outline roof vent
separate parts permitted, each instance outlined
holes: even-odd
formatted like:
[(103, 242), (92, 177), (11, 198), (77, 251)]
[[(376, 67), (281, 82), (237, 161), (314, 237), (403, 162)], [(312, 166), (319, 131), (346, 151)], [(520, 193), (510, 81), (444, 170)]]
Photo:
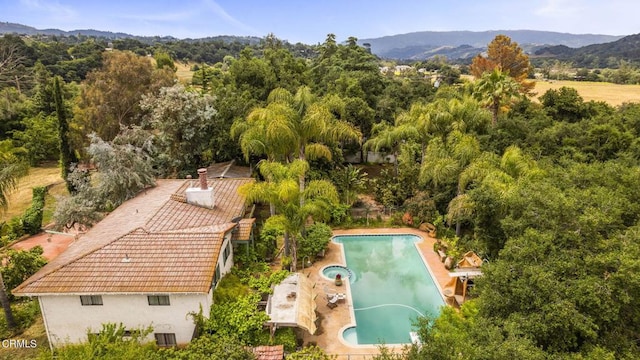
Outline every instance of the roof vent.
[(125, 257), (120, 261), (123, 263), (127, 263), (131, 262), (131, 260), (128, 256), (128, 254), (125, 254)]

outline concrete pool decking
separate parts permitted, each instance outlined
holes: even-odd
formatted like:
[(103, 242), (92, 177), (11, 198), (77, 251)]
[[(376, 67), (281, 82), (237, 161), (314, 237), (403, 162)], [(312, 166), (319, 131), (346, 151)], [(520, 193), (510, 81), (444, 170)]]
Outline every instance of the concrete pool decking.
[[(368, 355), (379, 353), (377, 346), (367, 345), (351, 345), (342, 340), (341, 332), (346, 327), (356, 325), (353, 316), (351, 295), (346, 284), (340, 287), (335, 286), (333, 281), (322, 276), (321, 271), (325, 266), (335, 264), (345, 265), (345, 260), (339, 244), (331, 242), (324, 258), (318, 260), (312, 266), (302, 270), (312, 282), (316, 283), (316, 288), (319, 294), (316, 300), (319, 323), (317, 334), (313, 335), (305, 334), (304, 339), (305, 344), (314, 343), (325, 350), (327, 354), (338, 355), (338, 359), (346, 359), (348, 354), (353, 359), (366, 359)], [(407, 234), (420, 236), (424, 240), (416, 244), (419, 251), (442, 296), (442, 289), (450, 279), (449, 272), (444, 266), (437, 255), (433, 250), (433, 245), (436, 240), (430, 237), (424, 232), (411, 228), (382, 228), (380, 229), (364, 229), (334, 230), (332, 235), (380, 235)], [(325, 287), (347, 293), (347, 299), (338, 302), (338, 306), (332, 309), (327, 306), (327, 301), (323, 291)]]

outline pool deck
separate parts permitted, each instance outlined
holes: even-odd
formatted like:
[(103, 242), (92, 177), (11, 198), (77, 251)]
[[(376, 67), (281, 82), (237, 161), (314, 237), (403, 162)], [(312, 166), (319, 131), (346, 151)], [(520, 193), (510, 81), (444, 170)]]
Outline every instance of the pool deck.
[[(328, 265), (337, 264), (346, 265), (341, 249), (341, 245), (331, 242), (323, 258), (319, 259), (310, 267), (301, 270), (310, 280), (316, 284), (315, 288), (318, 294), (316, 299), (317, 311), (319, 318), (318, 330), (316, 335), (305, 334), (304, 339), (304, 344), (315, 343), (329, 354), (337, 355), (339, 360), (348, 358), (362, 360), (370, 358), (372, 354), (378, 354), (378, 347), (369, 345), (350, 345), (343, 341), (340, 334), (344, 328), (355, 325), (353, 315), (352, 304), (348, 282), (340, 287), (335, 286), (333, 281), (325, 278), (320, 274), (321, 269)], [(450, 279), (449, 273), (433, 250), (433, 245), (436, 239), (430, 237), (424, 232), (411, 228), (381, 228), (379, 229), (364, 229), (334, 230), (332, 235), (377, 235), (408, 234), (420, 236), (424, 241), (418, 243), (417, 247), (423, 258), (442, 295), (442, 288)], [(324, 287), (347, 293), (347, 299), (338, 301), (338, 306), (332, 309), (328, 307), (324, 291)], [(395, 346), (386, 345), (391, 349)]]

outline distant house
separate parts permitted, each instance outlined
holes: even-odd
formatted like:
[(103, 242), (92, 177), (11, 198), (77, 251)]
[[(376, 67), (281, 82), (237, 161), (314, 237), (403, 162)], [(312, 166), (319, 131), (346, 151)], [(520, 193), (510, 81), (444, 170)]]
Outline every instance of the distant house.
[(237, 193), (238, 186), (254, 181), (249, 178), (206, 179), (206, 169), (201, 169), (199, 180), (159, 180), (156, 187), (145, 191), (120, 206), (75, 242), (68, 249), (15, 289), (13, 293), (18, 296), (37, 296), (39, 301), (49, 342), (52, 346), (87, 341), (87, 333), (97, 333), (104, 323), (122, 323), (128, 331), (152, 325), (153, 333), (148, 337), (161, 346), (187, 344), (192, 338), (196, 327), (190, 313), (198, 313), (201, 307), (206, 317), (212, 301), (212, 294), (220, 278), (231, 269), (233, 262), (232, 240), (248, 243), (253, 235), (253, 219), (245, 219), (245, 199)]

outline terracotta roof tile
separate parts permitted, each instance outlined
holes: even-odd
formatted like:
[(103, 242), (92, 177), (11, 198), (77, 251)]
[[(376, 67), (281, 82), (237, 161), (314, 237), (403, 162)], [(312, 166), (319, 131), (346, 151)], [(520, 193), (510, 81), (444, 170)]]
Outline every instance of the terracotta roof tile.
[[(153, 216), (144, 227), (151, 231), (158, 231), (175, 230), (200, 227), (216, 224), (228, 223), (235, 218), (244, 215), (245, 203), (243, 197), (237, 193), (237, 188), (242, 185), (253, 181), (253, 179), (241, 178), (243, 179), (209, 179), (209, 186), (214, 189), (215, 199), (215, 207), (212, 209), (203, 208), (178, 201), (167, 201)], [(174, 196), (174, 198), (183, 194), (191, 180), (187, 180), (184, 185), (180, 187)]]
[(237, 230), (233, 232), (232, 239), (234, 241), (249, 241), (253, 227), (255, 222), (255, 218), (251, 218), (247, 219), (242, 219), (238, 222), (238, 226)]
[(275, 346), (261, 346), (253, 348), (253, 352), (256, 357), (256, 360), (282, 360), (284, 357), (284, 350), (283, 345), (279, 345)]
[(122, 292), (164, 293), (183, 292), (208, 292), (214, 274), (215, 266), (223, 240), (223, 235), (235, 225), (231, 220), (243, 215), (245, 207), (244, 198), (237, 193), (237, 188), (254, 179), (217, 179), (209, 181), (209, 185), (215, 190), (216, 205), (212, 210), (181, 202), (184, 192), (191, 182), (187, 180), (159, 180), (156, 187), (142, 192), (134, 198), (124, 203), (70, 246), (67, 250), (48, 264), (13, 291), (17, 295), (25, 295), (51, 293), (99, 293)]
[(40, 279), (31, 282), (27, 281), (13, 292), (21, 295), (52, 293), (86, 293), (90, 294), (113, 293), (204, 293), (208, 292), (214, 275), (215, 267), (223, 240), (224, 233), (194, 233), (174, 232), (150, 233), (142, 229), (138, 229), (68, 264)]

